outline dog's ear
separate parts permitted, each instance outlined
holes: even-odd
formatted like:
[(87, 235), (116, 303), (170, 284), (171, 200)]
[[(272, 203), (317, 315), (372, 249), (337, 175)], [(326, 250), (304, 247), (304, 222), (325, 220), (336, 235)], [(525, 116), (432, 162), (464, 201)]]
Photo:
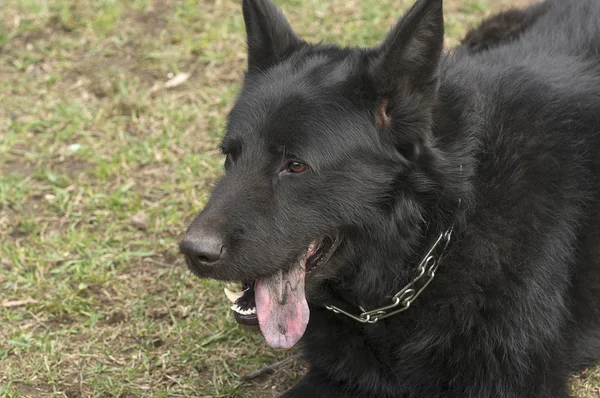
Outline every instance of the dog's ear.
[(376, 83), (378, 93), (382, 96), (392, 96), (402, 90), (418, 91), (427, 95), (436, 91), (439, 64), (443, 49), (444, 32), (443, 9), (443, 0), (418, 0), (413, 6), (397, 23), (391, 30), (382, 44), (376, 48), (373, 55), (371, 72)]
[(416, 159), (425, 147), (430, 146), (432, 142), (432, 109), (437, 95), (439, 67), (443, 49), (444, 30), (442, 0), (418, 0), (414, 6), (403, 16), (391, 30), (382, 44), (372, 50), (369, 71), (378, 99), (375, 112), (376, 122), (386, 140), (393, 142), (397, 149), (408, 159)]
[(248, 71), (263, 70), (271, 66), (280, 61), (304, 43), (293, 31), (288, 22), (279, 9), (269, 0), (243, 0), (242, 6), (247, 36), (248, 56)]

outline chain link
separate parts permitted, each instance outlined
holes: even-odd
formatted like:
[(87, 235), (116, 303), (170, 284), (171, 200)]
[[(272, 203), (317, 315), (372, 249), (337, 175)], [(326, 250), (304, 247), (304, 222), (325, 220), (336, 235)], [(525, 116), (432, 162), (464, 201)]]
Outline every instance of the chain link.
[(450, 241), (452, 233), (452, 227), (446, 231), (440, 234), (417, 268), (417, 276), (401, 290), (392, 297), (392, 304), (368, 311), (360, 307), (361, 312), (358, 316), (331, 305), (325, 307), (337, 314), (342, 314), (362, 323), (375, 323), (380, 320), (384, 319), (399, 313), (406, 311), (432, 281)]

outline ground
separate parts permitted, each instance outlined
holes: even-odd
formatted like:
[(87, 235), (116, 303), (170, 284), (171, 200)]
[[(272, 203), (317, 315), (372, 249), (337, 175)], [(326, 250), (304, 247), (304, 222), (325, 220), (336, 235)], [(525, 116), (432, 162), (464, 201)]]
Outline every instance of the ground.
[[(0, 397), (276, 397), (303, 374), (303, 363), (293, 358), (274, 373), (245, 382), (243, 376), (294, 353), (270, 350), (259, 335), (236, 327), (219, 283), (196, 280), (184, 267), (176, 247), (189, 219), (203, 207), (211, 185), (221, 172), (222, 159), (216, 148), (226, 113), (236, 93), (245, 64), (243, 24), (238, 0), (4, 0), (0, 17)], [(299, 33), (309, 40), (334, 41), (343, 44), (370, 45), (383, 38), (386, 30), (412, 0), (381, 0), (374, 2), (355, 0), (277, 0)], [(465, 30), (493, 11), (526, 2), (522, 0), (490, 1), (446, 0), (447, 46), (454, 46)], [(600, 371), (592, 369), (574, 378), (573, 391), (577, 397), (599, 397)]]

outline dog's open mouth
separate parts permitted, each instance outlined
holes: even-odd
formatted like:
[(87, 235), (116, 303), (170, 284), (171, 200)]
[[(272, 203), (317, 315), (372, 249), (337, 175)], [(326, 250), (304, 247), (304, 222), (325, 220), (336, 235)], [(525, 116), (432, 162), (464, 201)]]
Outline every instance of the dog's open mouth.
[(225, 287), (225, 294), (233, 304), (231, 308), (238, 323), (246, 325), (259, 325), (262, 333), (268, 344), (275, 348), (291, 348), (302, 336), (308, 323), (309, 311), (304, 290), (305, 276), (328, 261), (339, 245), (340, 241), (339, 237), (323, 237), (312, 242), (305, 252), (301, 254), (293, 265), (287, 270), (281, 270), (274, 274), (252, 281), (243, 281), (241, 291), (235, 292)]

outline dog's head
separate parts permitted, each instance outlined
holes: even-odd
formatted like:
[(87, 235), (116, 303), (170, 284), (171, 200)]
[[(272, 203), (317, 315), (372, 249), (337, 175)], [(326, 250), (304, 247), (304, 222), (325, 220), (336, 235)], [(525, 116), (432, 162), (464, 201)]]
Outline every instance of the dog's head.
[(433, 194), (435, 182), (427, 176), (426, 165), (436, 156), (432, 141), (432, 115), (437, 89), (438, 70), (443, 44), (442, 0), (419, 0), (393, 28), (381, 45), (370, 49), (346, 48), (307, 44), (295, 34), (282, 14), (269, 0), (243, 0), (248, 49), (248, 69), (241, 92), (229, 115), (227, 129), (220, 148), (226, 156), (224, 175), (214, 189), (207, 205), (191, 224), (181, 244), (190, 269), (200, 277), (244, 282), (244, 292), (227, 292), (239, 322), (251, 323), (257, 319), (268, 343), (276, 347), (290, 347), (301, 337), (308, 322), (307, 299), (319, 294), (324, 283), (360, 273), (361, 256), (378, 249), (401, 255), (415, 239), (413, 231), (421, 228), (425, 195), (439, 201)]

